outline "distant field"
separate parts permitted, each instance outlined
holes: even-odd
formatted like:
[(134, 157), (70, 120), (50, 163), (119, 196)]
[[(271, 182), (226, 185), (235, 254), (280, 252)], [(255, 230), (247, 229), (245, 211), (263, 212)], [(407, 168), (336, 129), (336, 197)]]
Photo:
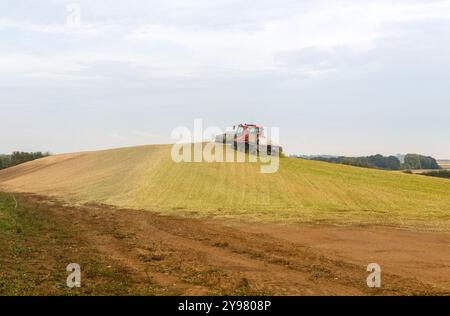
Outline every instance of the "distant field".
[(54, 156), (38, 160), (12, 168), (0, 171), (0, 186), (3, 190), (29, 192), (58, 197), (75, 203), (96, 202), (128, 208), (153, 210), (161, 213), (204, 217), (237, 218), (262, 221), (303, 222), (347, 224), (377, 224), (421, 227), (446, 230), (450, 230), (450, 180), (341, 165), (291, 158), (282, 158), (279, 172), (272, 174), (261, 174), (258, 163), (174, 163), (170, 158), (170, 145), (156, 145)]
[(439, 160), (438, 163), (442, 168), (446, 169), (450, 169), (450, 160)]

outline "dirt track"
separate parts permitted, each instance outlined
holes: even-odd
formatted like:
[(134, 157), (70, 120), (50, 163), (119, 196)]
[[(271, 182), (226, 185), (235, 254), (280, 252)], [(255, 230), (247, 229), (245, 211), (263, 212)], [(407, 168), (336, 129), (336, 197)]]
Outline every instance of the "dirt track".
[[(287, 226), (264, 224), (225, 222), (162, 216), (146, 211), (120, 210), (101, 205), (91, 205), (81, 208), (67, 207), (37, 196), (26, 197), (32, 201), (37, 211), (50, 213), (85, 243), (106, 256), (105, 266), (113, 262), (123, 267), (134, 284), (152, 283), (157, 285), (155, 294), (196, 295), (214, 294), (225, 295), (251, 294), (298, 295), (396, 295), (431, 294), (450, 295), (450, 234), (441, 232), (418, 232), (379, 227)], [(366, 265), (371, 262), (379, 263), (382, 268), (382, 289), (369, 289), (366, 284)]]

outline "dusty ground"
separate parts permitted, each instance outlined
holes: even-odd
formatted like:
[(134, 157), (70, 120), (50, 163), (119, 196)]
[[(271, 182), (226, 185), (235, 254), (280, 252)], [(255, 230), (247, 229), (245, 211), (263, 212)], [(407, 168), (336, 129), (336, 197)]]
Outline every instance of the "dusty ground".
[[(214, 294), (223, 295), (434, 295), (450, 295), (450, 232), (420, 232), (384, 227), (340, 227), (320, 225), (314, 226), (294, 226), (194, 219), (164, 216), (145, 211), (115, 209), (104, 205), (90, 205), (80, 208), (66, 206), (43, 197), (27, 195), (16, 195), (20, 207), (28, 209), (28, 216), (45, 216), (45, 220), (54, 223), (48, 227), (64, 227), (64, 238), (42, 238), (39, 255), (31, 251), (23, 261), (28, 278), (39, 278), (34, 282), (40, 284), (32, 294), (109, 294), (198, 295)], [(63, 267), (68, 259), (66, 251), (74, 253), (70, 259), (82, 261), (82, 289), (64, 290), (65, 272), (51, 278), (40, 275), (35, 277), (36, 267), (53, 266)], [(366, 284), (366, 265), (372, 262), (380, 263), (382, 270), (382, 289), (369, 289)], [(2, 267), (14, 274), (14, 258), (3, 257), (0, 261)], [(94, 286), (114, 279), (114, 287)], [(5, 285), (2, 293), (11, 293)], [(34, 261), (33, 265), (28, 268), (27, 261)], [(112, 273), (105, 273), (110, 268)]]

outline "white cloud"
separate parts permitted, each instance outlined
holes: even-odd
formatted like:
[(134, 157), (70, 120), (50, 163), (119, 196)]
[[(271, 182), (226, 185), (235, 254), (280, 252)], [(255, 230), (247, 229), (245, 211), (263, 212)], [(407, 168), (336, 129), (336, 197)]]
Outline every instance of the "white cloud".
[(160, 140), (165, 139), (164, 137), (157, 133), (147, 132), (146, 131), (134, 130), (132, 133), (137, 136), (143, 137), (148, 139), (151, 140)]
[(127, 137), (120, 135), (117, 133), (108, 133), (107, 136), (116, 140), (127, 140)]
[[(72, 76), (74, 70), (83, 70), (85, 64), (94, 64), (99, 61), (106, 60), (131, 63), (145, 67), (153, 67), (152, 74), (190, 76), (207, 72), (266, 71), (286, 71), (277, 58), (281, 52), (302, 50), (306, 48), (329, 49), (344, 47), (357, 53), (373, 49), (376, 42), (381, 39), (398, 36), (392, 24), (439, 19), (450, 20), (450, 1), (404, 2), (339, 2), (327, 1), (326, 5), (276, 14), (270, 17), (258, 4), (249, 7), (267, 18), (266, 22), (247, 13), (247, 20), (259, 20), (259, 28), (239, 28), (189, 27), (189, 21), (214, 13), (220, 20), (220, 14), (215, 7), (226, 7), (222, 2), (215, 6), (202, 2), (192, 2), (180, 7), (187, 7), (187, 14), (175, 9), (179, 4), (171, 3), (168, 8), (155, 6), (154, 10), (168, 10), (169, 18), (171, 12), (180, 17), (180, 22), (167, 23), (157, 22), (149, 23), (139, 19), (134, 23), (127, 20), (122, 25), (119, 17), (120, 8), (138, 15), (134, 2), (127, 7), (114, 5), (82, 3), (83, 11), (89, 12), (91, 8), (101, 17), (98, 21), (93, 18), (86, 18), (79, 29), (67, 27), (64, 23), (49, 24), (0, 18), (0, 29), (33, 33), (53, 34), (58, 37), (41, 39), (53, 47), (53, 51), (37, 55), (31, 50), (26, 53), (2, 54), (0, 68), (3, 72), (12, 69), (37, 73), (53, 73), (56, 77), (67, 71)], [(117, 18), (116, 22), (105, 17), (106, 13), (101, 14), (102, 7), (107, 12), (111, 12)], [(244, 23), (241, 17), (236, 20), (225, 19), (230, 25)], [(247, 9), (247, 2), (238, 1), (236, 5)], [(69, 43), (74, 51), (60, 50)], [(305, 73), (324, 71), (320, 69), (307, 69)], [(270, 8), (274, 8), (271, 2), (262, 2)], [(149, 12), (150, 6), (143, 10)], [(286, 10), (293, 6), (291, 2)]]

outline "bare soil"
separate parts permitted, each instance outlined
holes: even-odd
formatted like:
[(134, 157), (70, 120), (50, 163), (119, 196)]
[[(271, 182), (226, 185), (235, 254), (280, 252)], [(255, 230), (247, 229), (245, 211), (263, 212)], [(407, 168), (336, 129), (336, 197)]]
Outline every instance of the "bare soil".
[[(36, 214), (45, 214), (66, 230), (71, 250), (88, 257), (96, 253), (96, 264), (115, 271), (109, 278), (125, 279), (124, 288), (116, 287), (107, 291), (100, 287), (92, 293), (75, 288), (71, 294), (109, 294), (178, 295), (450, 295), (450, 232), (427, 232), (376, 226), (287, 225), (240, 222), (233, 220), (212, 220), (158, 215), (156, 212), (118, 209), (105, 205), (92, 204), (81, 207), (67, 206), (45, 197), (33, 195), (16, 195), (19, 205), (25, 205)], [(366, 285), (367, 265), (373, 262), (380, 264), (382, 271), (382, 287), (377, 289), (370, 288)], [(54, 261), (61, 243), (57, 239), (45, 246), (48, 250), (38, 258), (39, 266), (45, 266)], [(82, 265), (82, 282), (86, 286), (97, 281), (96, 270), (89, 266), (92, 260), (84, 260), (86, 266)], [(66, 282), (57, 278), (48, 282)], [(86, 269), (90, 271), (87, 275), (83, 273)], [(47, 293), (39, 290), (35, 294)]]

